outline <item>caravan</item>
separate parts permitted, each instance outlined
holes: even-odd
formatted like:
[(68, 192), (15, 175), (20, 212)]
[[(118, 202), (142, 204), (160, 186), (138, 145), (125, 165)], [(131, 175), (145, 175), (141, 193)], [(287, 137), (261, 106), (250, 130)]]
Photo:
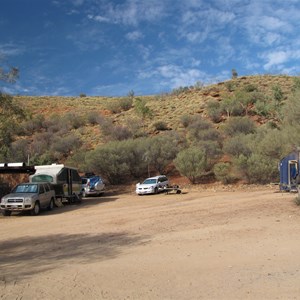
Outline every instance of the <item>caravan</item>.
[(29, 176), (30, 182), (47, 182), (51, 183), (55, 191), (56, 199), (60, 199), (63, 204), (63, 202), (72, 203), (81, 202), (82, 197), (81, 190), (81, 178), (76, 168), (68, 167), (62, 164), (53, 164), (51, 165), (47, 165), (35, 166), (35, 173)]

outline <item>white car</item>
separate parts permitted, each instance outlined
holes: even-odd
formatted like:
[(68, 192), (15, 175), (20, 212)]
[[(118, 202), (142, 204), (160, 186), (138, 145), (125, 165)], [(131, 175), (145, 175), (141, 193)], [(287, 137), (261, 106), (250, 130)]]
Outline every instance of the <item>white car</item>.
[(164, 175), (161, 175), (157, 176), (148, 178), (142, 183), (140, 183), (136, 184), (136, 194), (138, 195), (151, 194), (155, 194), (161, 191), (166, 187), (169, 185), (169, 181), (167, 177)]

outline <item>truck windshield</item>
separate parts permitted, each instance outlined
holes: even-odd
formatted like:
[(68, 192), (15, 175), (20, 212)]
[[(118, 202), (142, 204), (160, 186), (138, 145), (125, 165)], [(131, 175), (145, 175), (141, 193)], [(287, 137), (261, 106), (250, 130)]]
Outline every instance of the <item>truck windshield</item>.
[(16, 186), (14, 190), (12, 191), (15, 193), (37, 193), (38, 191), (38, 185), (36, 184), (21, 184), (17, 186)]

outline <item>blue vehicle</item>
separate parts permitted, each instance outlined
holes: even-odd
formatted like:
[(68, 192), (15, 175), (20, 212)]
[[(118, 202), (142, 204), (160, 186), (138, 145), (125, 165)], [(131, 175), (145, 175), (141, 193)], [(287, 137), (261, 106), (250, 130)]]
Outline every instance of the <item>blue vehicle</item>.
[(280, 190), (283, 191), (289, 191), (287, 192), (297, 191), (299, 182), (299, 153), (298, 151), (294, 151), (282, 159), (281, 160), (279, 164), (280, 180)]
[(82, 181), (82, 190), (81, 188), (82, 197), (95, 196), (99, 196), (103, 194), (104, 193), (105, 185), (101, 177), (93, 174), (92, 173), (88, 173), (84, 175), (86, 176), (81, 177)]

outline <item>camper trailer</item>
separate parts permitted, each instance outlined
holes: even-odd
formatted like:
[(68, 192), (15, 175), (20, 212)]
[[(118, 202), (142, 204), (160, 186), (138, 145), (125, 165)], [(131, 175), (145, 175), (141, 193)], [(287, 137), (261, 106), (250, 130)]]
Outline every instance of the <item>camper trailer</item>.
[(54, 164), (50, 165), (45, 165), (35, 166), (35, 173), (29, 176), (30, 182), (47, 182), (51, 183), (55, 191), (56, 199), (60, 199), (62, 203), (72, 203), (81, 202), (82, 197), (81, 192), (81, 178), (76, 168), (68, 167), (62, 164)]
[(282, 159), (281, 160), (279, 164), (280, 180), (280, 190), (283, 191), (294, 192), (292, 191), (297, 192), (298, 188), (299, 180), (298, 181), (299, 171), (299, 153), (298, 151), (294, 151)]

